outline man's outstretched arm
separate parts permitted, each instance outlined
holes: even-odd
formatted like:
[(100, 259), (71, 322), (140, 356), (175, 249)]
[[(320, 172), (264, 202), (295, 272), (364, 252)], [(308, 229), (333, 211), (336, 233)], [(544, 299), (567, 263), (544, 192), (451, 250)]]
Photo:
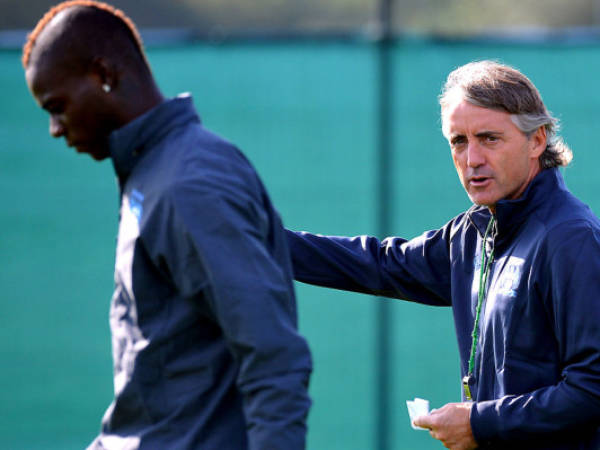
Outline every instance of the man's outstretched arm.
[(320, 286), (408, 300), (439, 306), (450, 306), (450, 262), (448, 244), (448, 226), (438, 230), (430, 231), (410, 241), (397, 237), (388, 238), (382, 241), (374, 237), (366, 236), (349, 237), (329, 236), (286, 230), (294, 269), (294, 278), (299, 281)]

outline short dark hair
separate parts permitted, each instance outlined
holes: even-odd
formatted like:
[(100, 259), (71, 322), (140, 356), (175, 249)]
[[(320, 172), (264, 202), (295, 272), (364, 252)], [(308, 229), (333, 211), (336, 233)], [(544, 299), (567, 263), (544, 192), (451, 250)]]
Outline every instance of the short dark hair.
[[(123, 45), (124, 41), (130, 42), (133, 52), (149, 68), (145, 54), (142, 39), (133, 21), (120, 10), (106, 3), (90, 0), (69, 0), (52, 7), (40, 20), (29, 35), (23, 48), (22, 61), (25, 70), (29, 65), (32, 53), (40, 35), (52, 19), (59, 13), (68, 9), (72, 9), (72, 22), (73, 34), (64, 37), (70, 53), (79, 53), (74, 56), (82, 57), (86, 54), (91, 55), (90, 50), (105, 52), (113, 46), (116, 53), (127, 53)], [(100, 29), (102, 33), (102, 37), (97, 36)]]
[(494, 61), (484, 60), (469, 63), (458, 68), (449, 74), (439, 99), (442, 111), (442, 124), (445, 135), (445, 111), (457, 98), (461, 98), (474, 105), (490, 109), (503, 111), (509, 113), (514, 124), (524, 133), (530, 137), (539, 127), (544, 126), (547, 134), (547, 144), (546, 148), (539, 158), (542, 169), (568, 165), (572, 158), (572, 152), (557, 134), (559, 123), (547, 109), (538, 90), (526, 76), (514, 68)]

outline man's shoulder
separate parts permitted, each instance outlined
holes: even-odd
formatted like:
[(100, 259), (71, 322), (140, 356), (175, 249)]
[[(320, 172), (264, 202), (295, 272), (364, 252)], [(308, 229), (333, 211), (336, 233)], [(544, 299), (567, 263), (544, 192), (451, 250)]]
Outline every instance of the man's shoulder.
[(255, 169), (240, 149), (232, 143), (209, 130), (199, 123), (192, 123), (173, 131), (158, 144), (159, 148), (152, 152), (139, 170), (140, 177), (151, 182), (155, 196), (164, 200), (175, 199), (182, 200), (181, 196), (187, 194), (206, 196), (262, 196), (263, 186)]
[(246, 160), (239, 148), (227, 139), (205, 127), (201, 122), (191, 122), (174, 129), (166, 136), (161, 145), (168, 153), (167, 157), (174, 158), (181, 162), (186, 162), (190, 160), (203, 160), (204, 163), (212, 161), (216, 163), (221, 163), (228, 160)]
[(545, 254), (549, 257), (557, 257), (562, 258), (567, 253), (587, 251), (582, 245), (586, 242), (591, 252), (592, 248), (591, 243), (597, 243), (592, 247), (599, 248), (600, 238), (600, 220), (586, 204), (567, 191), (559, 194), (555, 197), (543, 208), (535, 213), (534, 217), (537, 224), (537, 235), (538, 248), (546, 250)]
[(558, 193), (548, 204), (536, 212), (536, 218), (543, 224), (546, 234), (553, 239), (572, 234), (585, 233), (589, 232), (600, 233), (600, 220), (594, 213), (589, 206), (568, 191), (563, 191)]

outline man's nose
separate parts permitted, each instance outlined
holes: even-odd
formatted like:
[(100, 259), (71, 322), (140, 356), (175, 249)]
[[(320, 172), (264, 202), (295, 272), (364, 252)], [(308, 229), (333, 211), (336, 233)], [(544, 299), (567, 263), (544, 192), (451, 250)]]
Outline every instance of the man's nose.
[(50, 122), (49, 131), (50, 135), (56, 138), (63, 136), (65, 132), (65, 128), (61, 122), (56, 117), (51, 115), (50, 118)]
[(483, 150), (478, 142), (470, 142), (467, 149), (467, 165), (470, 167), (478, 167), (485, 164), (485, 159), (483, 154)]

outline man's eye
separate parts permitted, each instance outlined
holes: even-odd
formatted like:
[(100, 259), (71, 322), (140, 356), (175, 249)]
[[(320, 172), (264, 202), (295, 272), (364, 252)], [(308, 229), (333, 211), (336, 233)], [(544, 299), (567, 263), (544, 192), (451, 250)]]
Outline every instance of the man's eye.
[(464, 144), (466, 141), (467, 140), (463, 137), (456, 137), (451, 139), (451, 145), (455, 147)]
[(44, 108), (48, 113), (53, 115), (60, 114), (64, 111), (64, 108), (62, 103), (53, 103), (46, 105)]

